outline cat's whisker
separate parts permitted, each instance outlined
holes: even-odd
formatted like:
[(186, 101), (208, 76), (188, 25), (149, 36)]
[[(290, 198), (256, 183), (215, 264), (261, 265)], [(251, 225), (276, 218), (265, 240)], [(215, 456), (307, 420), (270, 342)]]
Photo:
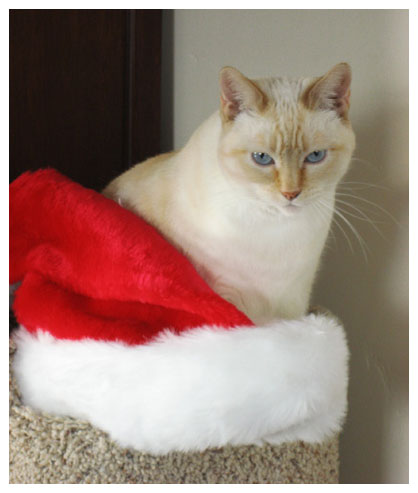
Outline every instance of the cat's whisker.
[[(317, 205), (319, 214), (323, 216), (322, 217), (324, 221), (325, 224), (329, 224), (329, 214), (327, 213), (322, 209), (321, 210), (320, 204), (315, 204)], [(329, 228), (329, 235), (331, 236), (335, 246), (337, 245), (337, 237), (336, 237), (333, 229), (331, 228)]]
[[(360, 202), (356, 205), (359, 207), (361, 206), (361, 210), (369, 215), (374, 219), (372, 220), (377, 220), (377, 218), (381, 217), (380, 211), (377, 210), (370, 207), (369, 205), (359, 201)], [(336, 194), (335, 199), (336, 201), (340, 201), (344, 199), (341, 199), (342, 195), (338, 194)], [(385, 223), (381, 219), (380, 223)], [(347, 198), (343, 196), (344, 197), (345, 200)]]
[[(375, 188), (384, 190), (388, 191), (391, 189), (385, 186), (365, 182), (355, 181), (344, 181), (344, 182), (339, 183), (338, 188), (351, 188), (362, 189)], [(344, 186), (347, 185), (346, 187)]]
[(368, 261), (367, 251), (365, 250), (369, 250), (366, 243), (357, 230), (345, 216), (336, 208), (335, 213), (346, 223), (353, 233), (358, 240), (365, 258), (366, 262)]
[(374, 223), (368, 218), (363, 217), (353, 213), (342, 206), (341, 206), (339, 201), (337, 200), (338, 205), (334, 206), (336, 207), (343, 213), (358, 220), (370, 223), (370, 224), (374, 225)]
[(375, 225), (373, 222), (367, 219), (363, 218), (351, 213), (345, 209), (344, 209), (340, 206), (336, 207), (336, 209), (342, 214), (347, 215), (354, 218), (358, 220), (361, 220), (370, 223), (379, 235), (383, 240), (387, 241), (387, 239)]
[(375, 203), (374, 202), (359, 196), (347, 193), (341, 192), (336, 192), (336, 195), (341, 196), (349, 197), (362, 201), (375, 207), (384, 213), (392, 220), (393, 220), (396, 225), (400, 227), (401, 226), (397, 219), (385, 209), (379, 205)]
[[(346, 239), (352, 253), (354, 254), (354, 249), (351, 241), (349, 237), (342, 226), (339, 223), (334, 215), (333, 216), (331, 222), (331, 224), (336, 224)], [(329, 205), (322, 201), (318, 201), (317, 203), (321, 204), (321, 206), (333, 212), (334, 212), (334, 208), (333, 210)]]
[(373, 222), (362, 210), (350, 203), (341, 199), (337, 198), (334, 200), (339, 204), (343, 204), (351, 208), (355, 211), (359, 213), (361, 215), (357, 215), (351, 212), (346, 212), (351, 216), (357, 218), (357, 219), (369, 222)]
[(331, 225), (332, 224), (336, 224), (340, 230), (343, 234), (346, 239), (352, 253), (354, 254), (355, 252), (354, 248), (350, 239), (344, 229), (337, 220), (338, 219), (334, 216), (332, 219)]
[[(336, 208), (334, 208), (334, 213), (344, 221), (344, 222), (350, 229), (358, 241), (361, 248), (363, 254), (365, 258), (366, 262), (368, 262), (368, 260), (367, 251), (371, 252), (370, 251), (366, 243), (357, 230), (345, 216)], [(332, 208), (327, 204), (325, 203), (322, 205), (324, 205), (330, 209)], [(347, 235), (345, 234), (345, 235), (347, 239)]]
[[(328, 224), (329, 220), (324, 210), (322, 210), (319, 203), (313, 203), (312, 205), (317, 212), (320, 219), (326, 224)], [(337, 242), (336, 237), (334, 232), (331, 227), (328, 234), (330, 234), (336, 246)]]
[[(362, 216), (359, 216), (348, 211), (339, 206), (340, 210), (346, 214), (359, 220), (361, 220), (369, 223), (385, 241), (387, 240), (380, 230), (376, 225), (377, 221), (374, 221), (365, 214), (362, 210), (346, 201), (336, 198), (336, 202), (339, 204), (341, 203), (351, 208), (360, 214)], [(383, 224), (380, 221), (379, 224)]]

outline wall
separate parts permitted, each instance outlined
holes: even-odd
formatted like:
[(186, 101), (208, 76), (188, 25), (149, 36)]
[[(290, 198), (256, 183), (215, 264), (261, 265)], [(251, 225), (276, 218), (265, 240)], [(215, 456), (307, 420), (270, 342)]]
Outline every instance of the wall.
[(408, 11), (399, 10), (177, 10), (164, 13), (163, 66), (163, 131), (162, 144), (165, 149), (182, 146), (195, 128), (218, 106), (218, 70), (225, 65), (233, 65), (250, 77), (277, 75), (321, 75), (339, 61), (349, 61), (353, 70), (351, 117), (358, 141), (352, 168), (341, 191), (342, 208), (361, 240), (341, 218), (336, 218), (316, 286), (313, 301), (327, 306), (344, 321), (352, 354), (349, 399), (350, 410), (341, 443), (341, 481), (347, 483), (408, 483)]

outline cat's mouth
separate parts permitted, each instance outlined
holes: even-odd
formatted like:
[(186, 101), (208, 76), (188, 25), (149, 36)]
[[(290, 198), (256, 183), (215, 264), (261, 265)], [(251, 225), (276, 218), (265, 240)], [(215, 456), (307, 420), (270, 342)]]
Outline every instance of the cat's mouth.
[(303, 211), (305, 204), (298, 203), (294, 203), (289, 201), (284, 202), (278, 201), (266, 203), (266, 202), (259, 200), (257, 203), (259, 207), (270, 215), (277, 217), (278, 214), (283, 216), (290, 217), (299, 214)]
[(288, 203), (281, 206), (280, 209), (283, 214), (287, 216), (292, 216), (299, 213), (301, 211), (302, 207), (300, 204)]

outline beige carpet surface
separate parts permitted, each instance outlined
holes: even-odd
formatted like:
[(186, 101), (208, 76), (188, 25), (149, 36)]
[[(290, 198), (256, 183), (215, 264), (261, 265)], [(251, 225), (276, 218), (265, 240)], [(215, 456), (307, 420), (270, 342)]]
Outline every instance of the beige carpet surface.
[[(105, 433), (85, 422), (69, 418), (37, 413), (22, 405), (16, 383), (11, 372), (10, 377), (10, 436), (9, 441), (10, 483), (80, 483), (121, 484), (125, 483), (148, 484), (194, 484), (315, 483), (338, 483), (338, 437), (319, 445), (312, 445), (301, 442), (285, 444), (279, 446), (265, 445), (261, 447), (253, 446), (227, 447), (212, 449), (199, 453), (185, 453), (175, 452), (161, 456), (121, 448), (111, 441)], [(10, 342), (10, 360), (12, 361), (15, 346)]]

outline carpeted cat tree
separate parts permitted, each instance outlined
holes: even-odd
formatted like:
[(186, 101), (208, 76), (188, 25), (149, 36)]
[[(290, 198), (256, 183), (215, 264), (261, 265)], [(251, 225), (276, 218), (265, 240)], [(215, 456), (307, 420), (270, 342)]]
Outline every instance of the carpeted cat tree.
[(20, 283), (13, 306), (20, 326), (11, 338), (10, 417), (10, 483), (338, 483), (338, 436), (346, 411), (347, 371), (348, 354), (344, 332), (338, 321), (328, 314), (312, 313), (298, 320), (279, 321), (258, 328), (242, 313), (211, 290), (188, 261), (149, 224), (112, 201), (65, 178), (51, 169), (22, 175), (10, 186), (10, 284)]

